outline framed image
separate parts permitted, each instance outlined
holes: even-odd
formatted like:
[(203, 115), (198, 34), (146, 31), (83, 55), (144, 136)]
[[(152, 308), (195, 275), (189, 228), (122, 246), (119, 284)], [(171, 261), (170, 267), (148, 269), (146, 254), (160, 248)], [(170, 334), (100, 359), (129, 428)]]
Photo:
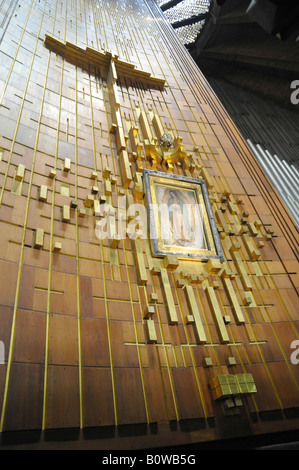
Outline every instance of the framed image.
[(143, 170), (146, 197), (149, 219), (150, 234), (153, 256), (165, 256), (171, 254), (187, 259), (194, 258), (203, 260), (216, 259), (224, 260), (220, 241), (208, 195), (208, 191), (204, 180), (159, 172), (152, 170)]

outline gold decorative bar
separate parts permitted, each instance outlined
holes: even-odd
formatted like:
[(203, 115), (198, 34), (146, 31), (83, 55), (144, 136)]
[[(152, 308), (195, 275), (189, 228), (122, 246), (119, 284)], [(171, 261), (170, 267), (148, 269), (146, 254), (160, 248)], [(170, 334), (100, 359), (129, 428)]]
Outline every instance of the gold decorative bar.
[(154, 292), (152, 292), (149, 297), (149, 303), (152, 304), (157, 303), (158, 299), (158, 294)]
[(185, 285), (184, 289), (187, 295), (187, 301), (193, 317), (199, 342), (204, 344), (207, 340), (202, 322), (194, 294), (193, 287), (190, 285)]
[(104, 180), (104, 194), (107, 195), (111, 195), (112, 190), (111, 185), (111, 184), (110, 180)]
[(39, 189), (39, 200), (44, 202), (47, 201), (47, 189), (48, 189), (46, 185), (41, 185)]
[(70, 220), (70, 206), (66, 205), (65, 204), (62, 208), (62, 221), (65, 222), (69, 222)]
[(38, 248), (39, 249), (43, 247), (44, 241), (44, 229), (40, 228), (37, 228), (35, 232), (34, 241), (34, 248)]
[(68, 172), (71, 170), (71, 162), (70, 158), (65, 158), (63, 166), (63, 171)]
[(230, 231), (230, 230), (226, 221), (221, 210), (216, 210), (216, 216), (218, 220), (221, 225), (222, 228), (226, 235), (228, 235)]
[(155, 307), (152, 305), (147, 305), (143, 312), (143, 318), (146, 318), (147, 319), (151, 317), (155, 312)]
[(152, 134), (148, 121), (146, 114), (144, 111), (141, 111), (139, 116), (139, 120), (141, 125), (141, 127), (144, 139), (148, 140), (150, 143), (152, 139)]
[(164, 130), (159, 116), (158, 115), (154, 115), (153, 120), (152, 120), (156, 134), (158, 139), (164, 134)]
[(85, 207), (91, 208), (94, 204), (94, 196), (89, 194), (90, 195), (87, 195), (84, 203)]
[(248, 291), (248, 290), (252, 290), (252, 285), (243, 263), (240, 255), (238, 251), (241, 245), (239, 243), (237, 244), (233, 244), (230, 248), (230, 252), (231, 254), (238, 271), (241, 277), (241, 280), (245, 290)]
[(143, 147), (142, 148), (142, 144), (139, 142), (138, 135), (138, 128), (134, 127), (131, 127), (129, 131), (129, 136), (131, 144), (132, 150), (132, 151), (138, 155), (141, 151)]
[(166, 255), (163, 260), (163, 264), (166, 269), (170, 271), (174, 271), (179, 266), (179, 262), (177, 256), (173, 255)]
[(117, 248), (121, 240), (121, 239), (120, 235), (116, 233), (116, 225), (115, 216), (114, 214), (111, 214), (107, 215), (107, 235), (110, 248)]
[(25, 166), (23, 164), (19, 164), (16, 170), (15, 176), (15, 180), (20, 181), (22, 181), (24, 179), (25, 173)]
[(245, 374), (237, 374), (235, 375), (237, 384), (238, 384), (240, 394), (246, 394), (246, 395), (257, 392), (256, 384), (255, 383), (252, 374), (248, 373), (243, 373)]
[(215, 293), (213, 288), (205, 284), (204, 289), (205, 293), (206, 293), (209, 304), (215, 320), (220, 340), (223, 343), (229, 342), (229, 337), (223, 320), (223, 316), (218, 303)]
[(106, 166), (103, 171), (103, 178), (109, 178), (112, 172), (111, 168), (108, 166)]
[(119, 154), (121, 151), (126, 150), (126, 144), (124, 132), (122, 126), (118, 126), (115, 133), (117, 148), (117, 153)]
[(155, 328), (155, 324), (153, 320), (151, 319), (147, 319), (146, 322), (148, 337), (149, 344), (150, 343), (156, 343), (157, 341), (157, 336)]
[(222, 270), (221, 276), (225, 289), (226, 292), (232, 304), (233, 309), (234, 311), (237, 324), (241, 324), (245, 322), (245, 320), (235, 292), (229, 276), (226, 270)]
[(237, 208), (236, 204), (231, 201), (229, 201), (228, 204), (227, 203), (230, 213), (234, 215), (238, 212), (238, 208)]
[(62, 248), (62, 244), (59, 242), (54, 242), (53, 247), (53, 252), (59, 252)]
[(255, 237), (258, 236), (258, 231), (255, 224), (253, 223), (249, 223), (248, 226), (249, 230), (251, 234), (251, 236)]
[(250, 238), (247, 234), (243, 234), (242, 238), (244, 242), (249, 255), (252, 261), (256, 261), (261, 255), (260, 251), (254, 247), (252, 242)]
[(114, 60), (112, 59), (111, 58), (108, 69), (107, 82), (109, 86), (109, 94), (111, 105), (112, 106), (114, 107), (116, 111), (118, 111), (120, 104), (119, 96), (116, 82), (117, 80), (117, 75)]
[(235, 375), (229, 374), (222, 375), (212, 378), (210, 382), (210, 386), (214, 400), (216, 400), (220, 398), (224, 398), (233, 395), (238, 395), (240, 392), (237, 381)]
[(56, 176), (56, 170), (53, 168), (51, 168), (49, 173), (49, 177), (52, 179), (54, 179)]
[(119, 154), (119, 160), (122, 183), (123, 188), (128, 188), (133, 178), (130, 164), (128, 154), (126, 150), (122, 150)]
[(146, 271), (146, 268), (144, 260), (144, 256), (140, 239), (136, 238), (135, 240), (132, 240), (133, 250), (135, 258), (136, 263), (137, 275), (137, 283), (140, 285), (144, 285), (147, 283), (148, 279)]
[(206, 264), (206, 270), (208, 274), (215, 274), (219, 273), (219, 272), (222, 268), (221, 261), (219, 260), (214, 259), (210, 259)]
[(161, 268), (160, 272), (162, 283), (163, 290), (165, 295), (169, 314), (170, 323), (173, 324), (178, 322), (178, 319), (176, 310), (174, 302), (171, 288), (168, 276), (168, 272), (165, 268)]
[(205, 169), (207, 168), (202, 168), (201, 171), (202, 176), (204, 179), (207, 185), (208, 189), (210, 189), (214, 187), (214, 185), (210, 176), (207, 170)]

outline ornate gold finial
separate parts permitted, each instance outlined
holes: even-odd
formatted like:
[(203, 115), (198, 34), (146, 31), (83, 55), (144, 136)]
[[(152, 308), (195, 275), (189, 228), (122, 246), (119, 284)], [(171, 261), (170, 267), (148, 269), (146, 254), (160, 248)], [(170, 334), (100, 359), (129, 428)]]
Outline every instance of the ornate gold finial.
[(173, 148), (174, 140), (174, 139), (172, 135), (168, 133), (166, 133), (162, 135), (160, 139), (160, 144), (161, 142), (162, 148), (165, 150), (169, 150), (172, 146)]
[(170, 166), (177, 162), (182, 161), (187, 157), (187, 155), (182, 144), (182, 140), (181, 137), (174, 137), (169, 133), (165, 133), (161, 135), (158, 141), (154, 142), (155, 141), (145, 143), (145, 148), (148, 159), (152, 161), (152, 166), (155, 168), (158, 163), (166, 164)]

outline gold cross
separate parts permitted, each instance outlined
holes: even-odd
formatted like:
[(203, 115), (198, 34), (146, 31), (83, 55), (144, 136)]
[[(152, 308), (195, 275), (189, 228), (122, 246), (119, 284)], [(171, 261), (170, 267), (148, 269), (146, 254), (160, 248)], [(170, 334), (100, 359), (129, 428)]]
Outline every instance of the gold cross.
[[(84, 49), (69, 42), (64, 43), (46, 34), (45, 39), (45, 46), (50, 50), (61, 56), (69, 62), (84, 69), (90, 71), (90, 67), (100, 70), (102, 76), (106, 78), (108, 87), (112, 118), (112, 125), (110, 130), (115, 136), (123, 187), (127, 189), (133, 179), (130, 162), (127, 150), (125, 136), (120, 111), (120, 102), (116, 83), (119, 75), (144, 83), (149, 87), (165, 88), (165, 79), (152, 76), (151, 73), (138, 69), (134, 64), (121, 60), (118, 56), (113, 54), (109, 51), (102, 52), (92, 48), (88, 47)], [(135, 182), (136, 192), (139, 192), (140, 183), (137, 178)]]
[(44, 43), (48, 49), (63, 57), (67, 61), (83, 68), (90, 66), (100, 69), (104, 76), (108, 76), (109, 65), (112, 60), (115, 65), (116, 72), (119, 76), (123, 76), (146, 83), (150, 86), (158, 86), (163, 88), (165, 85), (165, 79), (152, 76), (152, 74), (137, 68), (134, 64), (121, 60), (117, 55), (113, 55), (112, 52), (108, 51), (101, 52), (93, 48), (88, 47), (84, 49), (69, 42), (64, 43), (46, 34)]

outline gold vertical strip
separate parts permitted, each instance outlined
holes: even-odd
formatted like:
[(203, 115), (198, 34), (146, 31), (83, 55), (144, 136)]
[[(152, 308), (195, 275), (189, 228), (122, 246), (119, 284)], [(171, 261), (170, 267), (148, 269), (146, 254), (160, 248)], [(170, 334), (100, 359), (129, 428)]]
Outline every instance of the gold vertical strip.
[(146, 391), (143, 368), (141, 356), (139, 339), (138, 332), (136, 315), (134, 307), (132, 289), (128, 266), (127, 263), (127, 258), (125, 254), (126, 248), (125, 249), (125, 244), (123, 244), (124, 256), (127, 275), (130, 293), (130, 299), (134, 324), (135, 339), (136, 343), (140, 372), (143, 391), (145, 407), (147, 419), (147, 422), (150, 423), (151, 421), (149, 409), (148, 404), (148, 400), (147, 396)]
[(92, 132), (93, 151), (94, 157), (94, 165), (95, 171), (97, 171), (96, 152), (95, 136), (94, 125), (93, 106), (92, 93), (91, 78), (89, 74), (89, 85), (90, 103), (91, 118)]
[(104, 247), (101, 239), (101, 257), (102, 271), (102, 275), (104, 286), (105, 309), (107, 330), (108, 344), (110, 364), (111, 380), (114, 410), (114, 414), (115, 426), (119, 425), (118, 424), (118, 410), (116, 396), (115, 382), (114, 369), (114, 365), (112, 347), (112, 343), (110, 323), (110, 319), (108, 306), (107, 295), (107, 286), (105, 270), (104, 265), (104, 258), (105, 260), (104, 251)]
[[(32, 54), (32, 58), (26, 83), (22, 99), (15, 129), (12, 141), (11, 148), (8, 158), (4, 179), (2, 185), (0, 197), (0, 207), (2, 204), (7, 179), (10, 167), (13, 150), (17, 134), (20, 121), (25, 99), (25, 97), (27, 90), (31, 73), (34, 58), (36, 49), (38, 43), (36, 42), (34, 50)], [(0, 105), (2, 103), (7, 86), (13, 69), (22, 40), (30, 15), (33, 5), (33, 0), (32, 2), (26, 19), (26, 23), (22, 31), (21, 37), (16, 50), (13, 62), (10, 69), (3, 91), (0, 101)]]
[[(77, 315), (78, 337), (78, 351), (79, 373), (79, 389), (80, 411), (80, 427), (83, 428), (84, 424), (83, 392), (82, 361), (82, 342), (81, 319), (81, 309), (80, 286), (80, 273), (79, 250), (79, 240), (78, 213), (76, 210), (76, 253), (77, 275)], [(78, 69), (79, 68), (75, 67), (75, 133), (75, 197), (78, 201), (78, 112)]]
[[(186, 327), (186, 323), (187, 322), (183, 321), (183, 326), (186, 338), (187, 338), (187, 345), (181, 345), (182, 353), (183, 355), (184, 365), (186, 368), (186, 359), (184, 350), (187, 346), (188, 347), (191, 359), (195, 377), (201, 400), (204, 412), (205, 417), (207, 417), (208, 413), (207, 412), (207, 408), (204, 394), (202, 389), (201, 382), (198, 376), (198, 369), (196, 360), (194, 356), (193, 347), (191, 347), (189, 335)], [(180, 307), (181, 315), (182, 313), (182, 307), (180, 299), (180, 297), (178, 294), (178, 299)]]
[(2, 103), (7, 87), (10, 78), (14, 65), (15, 64), (19, 49), (21, 45), (24, 34), (30, 17), (31, 11), (33, 7), (34, 0), (32, 0), (26, 19), (23, 27), (22, 31), (16, 50), (13, 60), (6, 79), (3, 89), (0, 99), (0, 104)]
[[(105, 257), (103, 244), (101, 239), (101, 249), (102, 271), (102, 276), (104, 285), (105, 307), (106, 319), (108, 342), (110, 365), (111, 379), (113, 400), (114, 410), (114, 415), (115, 425), (118, 426), (118, 409), (116, 395), (115, 381), (114, 368), (114, 364), (112, 346), (111, 330), (110, 325), (110, 318), (108, 306), (107, 295), (107, 288), (106, 275), (104, 265), (104, 261)], [(108, 125), (109, 121), (107, 106), (104, 89), (103, 90), (103, 98), (105, 109), (106, 121)], [(103, 157), (101, 153), (101, 171), (103, 172), (105, 165), (103, 162)], [(111, 143), (111, 138), (109, 133), (109, 142), (111, 155), (113, 155), (113, 151)], [(84, 4), (84, 13), (85, 11), (85, 2)]]
[[(157, 304), (157, 315), (159, 326), (161, 336), (162, 344), (163, 349), (165, 350), (166, 364), (169, 380), (172, 396), (175, 411), (177, 420), (178, 422), (180, 418), (176, 394), (173, 378), (171, 368), (169, 357), (166, 346), (165, 339), (165, 334), (163, 330), (163, 324), (161, 320), (159, 309), (159, 307)], [(160, 363), (161, 376), (163, 382), (164, 380), (162, 373), (162, 365)], [(159, 348), (160, 346), (161, 345), (156, 346)]]
[[(47, 402), (48, 380), (49, 353), (50, 331), (51, 307), (51, 297), (52, 275), (53, 256), (51, 248), (53, 243), (55, 208), (56, 179), (56, 178), (53, 178), (53, 185), (51, 213), (50, 244), (48, 275), (47, 302), (47, 308), (46, 331), (45, 354), (44, 386), (43, 399), (43, 405), (42, 428), (44, 430), (46, 429), (47, 421)], [(64, 64), (64, 60), (62, 60), (60, 83), (59, 103), (57, 125), (56, 139), (55, 160), (54, 167), (55, 173), (57, 168), (58, 151), (59, 137), (60, 123), (61, 109), (62, 87)], [(56, 5), (55, 14), (54, 16), (52, 33), (54, 32), (57, 10), (58, 0), (57, 0)], [(48, 57), (48, 69), (51, 58), (51, 54), (49, 51)], [(45, 81), (44, 93), (46, 86), (46, 79)], [(48, 70), (47, 70), (46, 78), (48, 75)]]
[[(17, 315), (19, 299), (21, 281), (23, 266), (26, 231), (29, 213), (30, 198), (33, 181), (34, 170), (36, 158), (36, 152), (39, 135), (40, 124), (42, 111), (43, 101), (42, 101), (39, 118), (39, 122), (36, 135), (32, 164), (29, 181), (27, 201), (26, 205), (22, 238), (21, 248), (18, 273), (17, 277), (16, 290), (11, 330), (10, 344), (4, 390), (2, 410), (0, 422), (0, 432), (3, 431), (7, 407), (9, 387), (10, 383), (11, 371), (14, 349), (14, 342), (16, 330)], [(38, 43), (38, 39), (42, 24), (46, 5), (45, 3), (40, 22), (37, 38), (33, 52), (28, 75), (23, 95), (15, 131), (11, 149), (11, 154), (12, 154), (18, 128), (29, 83), (36, 51)], [(8, 163), (7, 171), (9, 168), (9, 161)], [(2, 201), (2, 194), (1, 196), (1, 203)], [(3, 187), (3, 193), (4, 191), (4, 185)]]

